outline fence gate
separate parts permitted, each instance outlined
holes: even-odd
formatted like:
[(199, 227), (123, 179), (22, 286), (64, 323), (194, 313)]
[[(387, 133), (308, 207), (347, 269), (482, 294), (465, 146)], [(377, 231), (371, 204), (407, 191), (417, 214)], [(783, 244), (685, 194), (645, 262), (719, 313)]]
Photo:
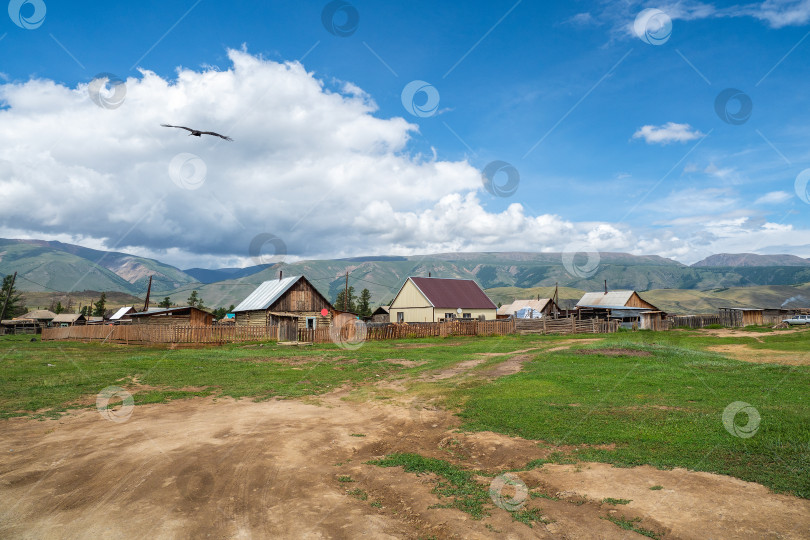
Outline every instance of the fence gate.
[(298, 325), (297, 320), (293, 319), (294, 320), (284, 320), (280, 321), (279, 326), (279, 341), (291, 341), (295, 342), (298, 341)]

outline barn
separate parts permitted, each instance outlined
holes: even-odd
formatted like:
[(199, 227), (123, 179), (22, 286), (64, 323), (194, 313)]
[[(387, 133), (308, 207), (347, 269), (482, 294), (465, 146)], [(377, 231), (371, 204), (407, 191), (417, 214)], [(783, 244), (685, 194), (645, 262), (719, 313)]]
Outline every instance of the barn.
[(287, 322), (292, 318), (296, 321), (299, 329), (314, 329), (320, 327), (328, 327), (331, 323), (334, 309), (329, 301), (303, 276), (292, 276), (266, 281), (261, 284), (233, 310), (236, 324), (258, 326), (280, 325)]
[(475, 281), (466, 279), (423, 277), (408, 277), (389, 308), (391, 322), (436, 322), (458, 318), (495, 320), (497, 308)]

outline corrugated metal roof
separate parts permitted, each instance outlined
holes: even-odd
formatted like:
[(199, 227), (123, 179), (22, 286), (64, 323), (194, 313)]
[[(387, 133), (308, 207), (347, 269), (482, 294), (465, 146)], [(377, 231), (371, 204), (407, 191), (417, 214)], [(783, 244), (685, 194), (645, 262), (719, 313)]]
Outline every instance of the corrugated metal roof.
[(411, 277), (412, 281), (434, 307), (441, 308), (486, 309), (498, 309), (474, 280), (462, 279)]
[(601, 292), (593, 292), (585, 293), (581, 299), (576, 303), (577, 307), (590, 307), (613, 308), (618, 308), (625, 307), (635, 291), (629, 290), (624, 291), (611, 291), (607, 293)]
[(126, 307), (121, 307), (117, 312), (110, 317), (110, 320), (120, 320), (123, 315), (127, 314), (130, 310), (134, 310), (134, 308), (130, 306), (124, 306)]
[(537, 300), (516, 300), (509, 304), (501, 306), (497, 311), (497, 315), (512, 315), (517, 311), (523, 308), (530, 308), (536, 311), (542, 312), (551, 300), (549, 297)]
[(150, 309), (145, 312), (131, 313), (130, 316), (133, 317), (138, 317), (156, 315), (167, 313), (178, 312), (182, 311), (189, 310), (195, 309), (199, 311), (205, 312), (205, 310), (200, 310), (196, 307), (184, 306), (176, 306), (178, 307), (166, 308), (154, 309)]
[(258, 310), (266, 310), (303, 276), (291, 276), (278, 280), (272, 280), (266, 281), (261, 284), (232, 311), (236, 312)]

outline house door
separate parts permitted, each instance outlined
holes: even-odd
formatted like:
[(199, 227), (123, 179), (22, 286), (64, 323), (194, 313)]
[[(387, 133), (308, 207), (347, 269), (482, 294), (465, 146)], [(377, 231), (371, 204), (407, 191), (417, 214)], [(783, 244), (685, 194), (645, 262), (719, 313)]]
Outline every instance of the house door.
[(298, 341), (298, 335), (297, 320), (293, 319), (285, 319), (280, 321), (279, 328), (279, 341)]

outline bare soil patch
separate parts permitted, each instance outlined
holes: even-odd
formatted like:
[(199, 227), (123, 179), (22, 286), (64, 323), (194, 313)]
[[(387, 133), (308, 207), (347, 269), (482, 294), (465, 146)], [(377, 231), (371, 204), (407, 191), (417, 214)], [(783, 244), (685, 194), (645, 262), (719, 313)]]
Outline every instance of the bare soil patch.
[[(810, 501), (770, 493), (765, 487), (723, 476), (682, 470), (662, 471), (649, 467), (615, 468), (605, 464), (555, 465), (516, 473), (531, 490), (557, 497), (561, 500), (529, 499), (530, 508), (539, 508), (553, 523), (529, 526), (512, 520), (506, 511), (493, 507), (491, 516), (477, 522), (459, 510), (434, 506), (445, 502), (432, 493), (434, 478), (371, 465), (365, 462), (395, 452), (412, 452), (491, 473), (524, 466), (530, 460), (547, 457), (555, 448), (537, 446), (536, 442), (489, 432), (458, 433), (458, 418), (444, 411), (342, 401), (345, 389), (319, 398), (325, 407), (293, 400), (258, 402), (202, 398), (136, 407), (128, 421), (115, 424), (91, 409), (46, 422), (17, 417), (3, 422), (0, 432), (0, 538), (108, 537), (145, 538), (422, 538), (492, 538), (497, 530), (506, 538), (626, 538), (635, 536), (602, 518), (617, 513), (642, 519), (639, 525), (672, 538), (802, 538), (810, 528)], [(631, 503), (618, 509), (600, 502), (605, 497), (632, 499)], [(349, 493), (357, 488), (367, 495), (365, 501)], [(657, 492), (648, 488), (656, 484), (665, 487)]]
[(708, 350), (729, 356), (734, 359), (754, 363), (768, 363), (788, 365), (806, 366), (810, 364), (810, 352), (778, 351), (772, 350), (754, 349), (745, 344), (732, 344), (707, 347)]

